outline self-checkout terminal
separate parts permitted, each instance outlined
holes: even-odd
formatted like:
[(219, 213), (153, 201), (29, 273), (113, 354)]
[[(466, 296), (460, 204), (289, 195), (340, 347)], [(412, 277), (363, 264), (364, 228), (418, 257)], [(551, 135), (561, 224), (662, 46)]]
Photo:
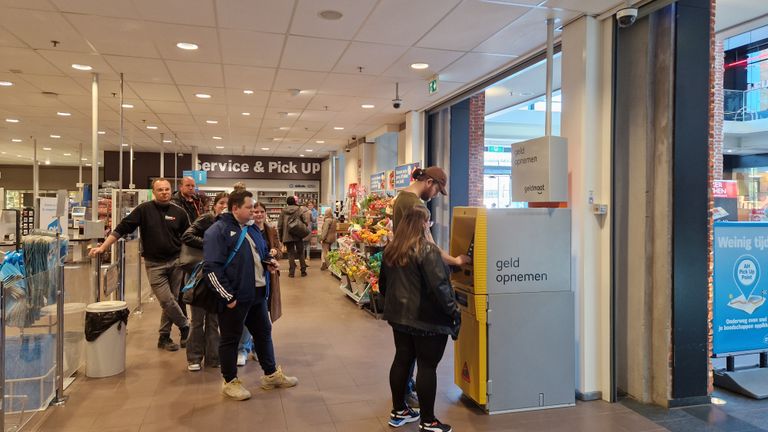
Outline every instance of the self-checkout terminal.
[(570, 406), (575, 404), (574, 300), (570, 282), (570, 210), (562, 208), (512, 209), (492, 209), (456, 206), (453, 210), (452, 233), (450, 251), (452, 255), (467, 254), (473, 257), (473, 264), (465, 266), (452, 274), (452, 281), (462, 313), (462, 327), (455, 348), (455, 382), (467, 396), (491, 414), (495, 413)]

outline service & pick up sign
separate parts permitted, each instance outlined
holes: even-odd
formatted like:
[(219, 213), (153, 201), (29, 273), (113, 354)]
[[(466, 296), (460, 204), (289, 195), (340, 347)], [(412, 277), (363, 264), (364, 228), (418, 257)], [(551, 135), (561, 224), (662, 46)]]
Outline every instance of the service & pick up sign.
[(768, 223), (738, 222), (715, 222), (714, 227), (714, 270), (713, 351), (716, 355), (768, 349), (768, 307), (765, 303), (768, 295), (768, 274), (764, 274), (768, 269)]
[(260, 179), (303, 180), (321, 180), (321, 159), (270, 157), (211, 155), (199, 155), (198, 170), (207, 171), (207, 178)]

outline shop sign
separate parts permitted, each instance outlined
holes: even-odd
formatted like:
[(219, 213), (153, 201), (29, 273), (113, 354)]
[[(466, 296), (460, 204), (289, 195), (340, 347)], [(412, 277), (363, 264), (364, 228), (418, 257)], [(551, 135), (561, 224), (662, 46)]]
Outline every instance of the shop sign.
[(397, 166), (394, 171), (394, 188), (397, 190), (405, 188), (409, 186), (413, 182), (411, 177), (414, 170), (420, 167), (420, 163), (414, 163)]
[(207, 178), (228, 179), (265, 179), (288, 180), (321, 180), (321, 159), (294, 158), (214, 155), (199, 155), (198, 170), (207, 171)]
[(713, 198), (738, 198), (738, 186), (737, 181), (731, 180), (714, 180), (713, 183)]
[(378, 172), (370, 176), (370, 193), (380, 194), (384, 193), (386, 189), (386, 172)]
[(568, 156), (567, 141), (564, 137), (551, 136), (538, 138), (511, 144), (512, 156), (512, 201), (519, 202), (565, 202), (569, 199), (567, 195), (568, 185)]
[(386, 190), (387, 192), (391, 192), (395, 191), (395, 171), (393, 170), (389, 170), (385, 172), (385, 173), (387, 181), (386, 184)]
[(196, 185), (203, 185), (207, 183), (207, 172), (200, 170), (184, 170), (181, 174), (185, 177), (191, 177), (195, 181)]
[(717, 356), (731, 353), (768, 350), (768, 307), (765, 303), (768, 292), (768, 277), (761, 272), (768, 271), (768, 223), (715, 222), (714, 227), (714, 237), (713, 252), (714, 257), (713, 286), (713, 351)]

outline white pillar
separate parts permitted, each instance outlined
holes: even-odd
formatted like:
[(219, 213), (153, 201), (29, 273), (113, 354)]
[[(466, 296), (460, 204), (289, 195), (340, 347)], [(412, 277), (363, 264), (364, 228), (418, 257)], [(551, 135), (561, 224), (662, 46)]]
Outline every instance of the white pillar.
[(163, 144), (164, 138), (164, 133), (160, 133), (161, 141), (160, 148), (161, 146), (160, 155), (160, 172), (158, 177), (165, 177), (164, 156), (164, 142)]
[(198, 163), (199, 157), (198, 150), (198, 146), (193, 146), (192, 148), (191, 167), (190, 169), (194, 171), (195, 170), (199, 170)]
[(99, 188), (98, 179), (99, 172), (98, 157), (98, 88), (99, 90), (98, 74), (92, 74), (92, 150), (91, 167), (92, 173), (91, 177), (92, 189), (92, 201), (91, 205), (92, 211), (92, 221), (98, 221), (98, 192)]
[(37, 207), (37, 200), (39, 196), (39, 166), (37, 156), (37, 139), (33, 137), (33, 206)]
[(610, 51), (604, 51), (604, 44), (611, 44), (611, 26), (602, 24), (592, 17), (584, 17), (565, 26), (562, 36), (562, 71), (562, 100), (561, 135), (568, 139), (569, 168), (571, 196), (569, 205), (572, 210), (572, 282), (576, 300), (577, 392), (586, 399), (601, 397), (608, 400), (611, 394), (610, 381), (611, 360), (610, 319), (610, 226), (609, 215), (595, 215), (592, 211), (592, 202), (610, 205), (611, 191), (610, 184), (611, 118), (610, 85), (611, 80)]

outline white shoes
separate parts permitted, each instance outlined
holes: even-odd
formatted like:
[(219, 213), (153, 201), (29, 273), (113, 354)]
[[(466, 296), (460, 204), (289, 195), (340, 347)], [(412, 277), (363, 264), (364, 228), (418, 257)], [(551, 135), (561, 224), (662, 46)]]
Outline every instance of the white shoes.
[(247, 360), (247, 353), (240, 351), (238, 352), (237, 361), (237, 366), (243, 366), (246, 364)]
[(251, 397), (251, 393), (246, 389), (244, 387), (241, 382), (238, 378), (234, 378), (232, 381), (228, 382), (225, 381), (222, 387), (222, 394), (234, 400), (241, 401), (249, 399)]
[(199, 371), (202, 369), (200, 363), (189, 363), (188, 366), (188, 371), (195, 372)]
[(298, 384), (298, 380), (296, 377), (292, 377), (284, 375), (282, 371), (280, 366), (278, 366), (276, 372), (270, 375), (266, 375), (261, 377), (261, 386), (263, 390), (268, 390), (276, 388), (287, 388), (295, 386)]

